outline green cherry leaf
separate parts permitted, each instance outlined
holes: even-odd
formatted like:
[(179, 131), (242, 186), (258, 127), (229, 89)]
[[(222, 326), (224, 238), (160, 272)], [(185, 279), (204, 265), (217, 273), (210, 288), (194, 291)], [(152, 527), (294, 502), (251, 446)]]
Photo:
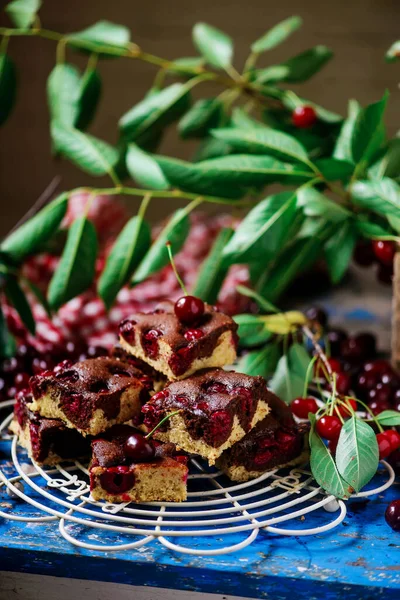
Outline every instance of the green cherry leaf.
[(383, 426), (394, 427), (400, 426), (400, 412), (393, 410), (385, 410), (380, 413), (376, 416), (376, 420)]
[(70, 64), (65, 63), (56, 65), (50, 74), (47, 83), (47, 94), (51, 120), (55, 120), (68, 126), (74, 126), (77, 116), (80, 85), (80, 74), (77, 68)]
[(119, 127), (124, 139), (129, 140), (136, 141), (142, 145), (141, 141), (144, 135), (150, 131), (157, 132), (177, 119), (186, 112), (190, 104), (190, 96), (189, 91), (193, 80), (186, 84), (176, 83), (145, 97), (142, 101), (137, 104), (121, 117), (119, 121)]
[(66, 37), (68, 44), (74, 47), (78, 47), (82, 44), (82, 50), (89, 52), (95, 52), (99, 54), (103, 57), (119, 56), (123, 54), (128, 50), (130, 39), (130, 32), (128, 28), (122, 25), (112, 23), (106, 20), (102, 20), (79, 32), (69, 34)]
[(258, 83), (270, 83), (277, 81), (291, 83), (298, 83), (303, 82), (309, 79), (323, 68), (328, 61), (332, 58), (333, 54), (331, 50), (325, 46), (320, 45), (312, 48), (295, 56), (283, 63), (255, 71), (255, 78)]
[(377, 471), (379, 460), (379, 453), (377, 439), (374, 430), (366, 423), (357, 417), (353, 416), (345, 422), (341, 430), (336, 451), (336, 461), (338, 472), (351, 488), (358, 492), (370, 481)]
[(89, 126), (93, 119), (100, 100), (102, 89), (102, 83), (100, 75), (98, 71), (94, 69), (87, 69), (80, 81), (78, 92), (78, 108), (74, 124), (75, 127), (80, 130), (85, 130)]
[(5, 122), (11, 112), (15, 102), (17, 83), (16, 72), (15, 67), (13, 62), (7, 54), (0, 54), (0, 126)]
[(13, 305), (21, 319), (22, 322), (31, 334), (35, 336), (36, 324), (29, 304), (24, 292), (20, 286), (16, 277), (12, 276), (7, 278), (5, 289), (5, 293), (9, 301)]
[(320, 255), (323, 244), (323, 239), (318, 234), (311, 237), (305, 237), (297, 240), (289, 246), (285, 248), (272, 268), (267, 270), (258, 280), (256, 286), (257, 291), (264, 297), (273, 302), (275, 302), (299, 273), (303, 272), (313, 264)]
[(335, 181), (339, 180), (346, 183), (351, 176), (354, 170), (354, 165), (347, 161), (341, 160), (334, 158), (324, 158), (315, 161), (315, 165), (319, 171), (323, 174), (325, 180), (330, 181)]
[(58, 151), (86, 173), (96, 176), (111, 174), (119, 159), (119, 155), (117, 150), (109, 144), (90, 135), (82, 132), (57, 121), (53, 121), (51, 128), (52, 137)]
[(151, 232), (150, 227), (146, 221), (140, 216), (136, 215), (128, 221), (115, 242), (109, 255), (103, 272), (99, 280), (98, 287), (99, 294), (108, 310), (111, 307), (120, 289), (128, 282), (134, 271), (149, 249), (151, 242)]
[(254, 300), (258, 305), (261, 310), (267, 313), (280, 313), (279, 309), (274, 305), (255, 291), (248, 287), (241, 285), (237, 285), (236, 289), (239, 293), (248, 297)]
[(251, 51), (258, 54), (273, 49), (284, 41), (297, 30), (302, 26), (302, 18), (298, 16), (292, 16), (282, 21), (276, 25), (251, 45)]
[(35, 21), (36, 15), (42, 4), (41, 0), (14, 0), (6, 6), (5, 10), (14, 24), (17, 28), (26, 29), (30, 28)]
[(241, 347), (245, 348), (264, 345), (269, 340), (270, 340), (273, 334), (265, 327), (265, 321), (259, 315), (245, 314), (234, 315), (233, 319), (239, 326), (238, 332), (239, 338), (239, 343)]
[(381, 240), (384, 239), (393, 240), (395, 237), (397, 242), (399, 236), (395, 236), (390, 228), (391, 225), (395, 230), (394, 223), (390, 222), (390, 217), (388, 217), (389, 224), (386, 228), (379, 224), (368, 220), (368, 217), (362, 214), (359, 214), (355, 223), (356, 228), (360, 235), (366, 238), (373, 239), (377, 239)]
[(128, 145), (128, 150), (126, 156), (126, 164), (129, 175), (140, 185), (146, 188), (156, 190), (167, 190), (170, 186), (161, 168), (153, 157), (139, 148), (136, 144), (132, 143)]
[(399, 60), (400, 58), (400, 40), (399, 40), (395, 42), (391, 45), (391, 46), (386, 53), (385, 57), (387, 62), (394, 62)]
[(397, 178), (400, 171), (400, 138), (394, 138), (387, 143), (387, 144), (382, 155), (377, 162), (372, 165), (368, 171), (369, 178), (377, 180), (384, 177)]
[(204, 65), (204, 59), (201, 57), (183, 57), (175, 59), (168, 67), (168, 72), (174, 73), (179, 75), (194, 76), (201, 73), (202, 69)]
[(279, 358), (279, 352), (278, 347), (274, 344), (268, 344), (260, 350), (251, 351), (243, 355), (235, 366), (237, 372), (246, 374), (250, 376), (261, 376), (267, 379), (274, 371)]
[(64, 193), (54, 200), (33, 217), (27, 221), (7, 237), (0, 246), (1, 251), (7, 253), (15, 263), (20, 263), (27, 257), (38, 251), (57, 231), (66, 213), (68, 202), (68, 194)]
[(355, 120), (351, 141), (351, 149), (352, 157), (360, 170), (369, 164), (385, 140), (385, 129), (383, 119), (388, 99), (388, 92), (384, 96), (380, 101), (369, 105), (359, 111)]
[(338, 137), (337, 138), (333, 153), (333, 157), (339, 160), (344, 160), (354, 164), (353, 154), (351, 146), (354, 133), (355, 124), (357, 120), (358, 116), (361, 111), (361, 107), (356, 100), (349, 100), (348, 115), (343, 123)]
[(200, 162), (216, 158), (227, 155), (231, 154), (231, 149), (229, 145), (222, 141), (212, 137), (208, 136), (202, 140), (196, 150), (194, 155), (192, 159), (193, 162)]
[(239, 152), (257, 154), (259, 155), (264, 154), (270, 155), (282, 160), (290, 161), (296, 161), (309, 164), (307, 153), (305, 149), (294, 137), (276, 130), (268, 128), (253, 128), (248, 130), (225, 128), (216, 129), (211, 132), (213, 136), (226, 142), (235, 150)]
[(258, 129), (270, 131), (270, 128), (266, 125), (250, 116), (246, 111), (239, 107), (235, 107), (232, 111), (231, 121), (231, 125), (236, 128), (241, 129), (249, 130), (250, 129)]
[(193, 289), (192, 294), (201, 298), (206, 302), (214, 305), (217, 300), (219, 292), (228, 270), (228, 265), (225, 264), (223, 251), (226, 245), (229, 241), (233, 234), (233, 229), (229, 228), (222, 228), (217, 237), (208, 255), (204, 261), (199, 271), (197, 279)]
[(351, 187), (351, 193), (352, 201), (356, 204), (384, 216), (391, 217), (399, 217), (400, 205), (400, 186), (393, 180), (386, 177), (376, 181), (361, 180), (354, 183)]
[(216, 98), (211, 98), (209, 99), (201, 99), (196, 102), (182, 118), (178, 124), (178, 132), (183, 139), (196, 138), (201, 138), (205, 136), (209, 130), (218, 125), (223, 109), (223, 104)]
[(349, 219), (341, 223), (334, 235), (330, 237), (325, 246), (325, 256), (331, 279), (334, 284), (338, 283), (346, 273), (352, 258), (353, 253), (358, 237), (359, 237), (353, 219)]
[(328, 493), (333, 495), (337, 498), (348, 498), (352, 491), (342, 478), (335, 463), (335, 461), (331, 453), (315, 430), (315, 416), (311, 414), (310, 418), (312, 426), (309, 436), (310, 446), (311, 451), (310, 458), (310, 463), (312, 474), (319, 485)]
[(8, 329), (6, 320), (3, 311), (2, 307), (0, 302), (0, 358), (4, 359), (14, 357), (16, 349), (16, 344), (14, 339)]
[(282, 356), (279, 361), (275, 372), (269, 384), (271, 388), (284, 402), (289, 403), (295, 398), (303, 394), (308, 368), (310, 361), (310, 357), (305, 348), (301, 345), (296, 343), (291, 346), (287, 354)]
[(234, 234), (224, 249), (225, 260), (229, 263), (250, 261), (257, 256), (270, 256), (279, 251), (287, 239), (289, 227), (295, 215), (297, 203), (296, 194), (292, 192), (281, 192), (263, 200), (250, 211), (239, 225)]
[(166, 246), (166, 242), (170, 242), (172, 255), (175, 255), (182, 247), (187, 237), (190, 227), (190, 221), (186, 209), (178, 209), (172, 216), (165, 227), (160, 233), (141, 262), (132, 279), (132, 285), (139, 283), (162, 268), (169, 263), (169, 258)]
[(231, 63), (233, 55), (233, 43), (231, 38), (223, 32), (205, 23), (197, 23), (193, 29), (193, 40), (196, 47), (209, 64), (215, 67), (224, 69), (228, 67)]
[(334, 201), (325, 196), (313, 187), (309, 187), (307, 188), (303, 188), (298, 191), (298, 206), (302, 207), (304, 214), (309, 217), (321, 217), (328, 218), (334, 222), (340, 222), (350, 217), (352, 213)]
[(64, 304), (90, 287), (93, 282), (95, 274), (95, 266), (97, 254), (97, 237), (95, 227), (85, 216), (77, 218), (69, 229), (66, 244), (63, 251), (60, 262), (51, 280), (48, 291), (48, 301), (50, 306), (53, 310), (57, 310)]

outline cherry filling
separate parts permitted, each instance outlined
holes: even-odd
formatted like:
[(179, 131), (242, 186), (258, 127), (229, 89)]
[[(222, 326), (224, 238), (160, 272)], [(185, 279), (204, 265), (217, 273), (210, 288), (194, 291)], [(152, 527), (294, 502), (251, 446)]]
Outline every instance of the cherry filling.
[(135, 341), (135, 333), (134, 326), (136, 322), (131, 320), (127, 320), (122, 322), (119, 328), (120, 335), (125, 339), (125, 341), (131, 345), (133, 345)]
[(228, 393), (227, 387), (225, 384), (218, 382), (214, 381), (207, 383), (203, 388), (207, 393), (211, 394), (216, 393), (220, 394), (224, 394)]
[(193, 355), (191, 347), (184, 347), (177, 350), (171, 357), (168, 362), (171, 369), (175, 376), (180, 376), (184, 374), (190, 367), (193, 361)]
[(59, 370), (56, 374), (57, 379), (74, 383), (78, 381), (79, 377), (79, 375), (77, 371), (73, 370)]
[[(164, 415), (164, 411), (159, 409), (152, 404), (145, 404), (142, 408), (142, 414), (144, 415), (143, 422), (149, 429), (152, 429), (160, 422)], [(159, 428), (161, 432), (166, 430), (167, 423)]]
[(143, 349), (145, 353), (149, 358), (156, 359), (159, 353), (159, 347), (158, 338), (162, 335), (161, 331), (155, 329), (151, 329), (141, 335), (141, 342)]
[(198, 329), (190, 329), (184, 333), (184, 336), (187, 341), (194, 341), (199, 339), (203, 337), (204, 336), (204, 332), (202, 330)]
[(252, 394), (250, 390), (242, 386), (239, 386), (232, 391), (239, 397), (239, 403), (240, 408), (239, 413), (239, 419), (242, 426), (245, 431), (247, 431), (250, 429), (252, 420), (255, 412), (255, 403), (253, 400)]
[(100, 483), (102, 488), (109, 493), (115, 495), (119, 495), (124, 493), (133, 487), (135, 482), (135, 478), (134, 475), (127, 466), (117, 466), (108, 468), (106, 472), (100, 475)]
[(208, 429), (205, 436), (207, 443), (215, 447), (222, 445), (228, 438), (232, 430), (232, 424), (233, 422), (232, 415), (228, 412), (224, 410), (220, 410), (215, 412), (211, 415)]
[(252, 461), (254, 466), (258, 468), (266, 468), (270, 464), (271, 467), (276, 466), (289, 460), (300, 451), (301, 438), (294, 433), (278, 429), (275, 433), (274, 437), (267, 437), (257, 441), (257, 450)]

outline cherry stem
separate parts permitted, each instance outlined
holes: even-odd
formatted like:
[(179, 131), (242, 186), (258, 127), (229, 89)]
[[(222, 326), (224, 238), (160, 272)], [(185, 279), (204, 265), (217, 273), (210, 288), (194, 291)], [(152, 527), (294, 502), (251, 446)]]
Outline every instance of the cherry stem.
[(174, 272), (179, 284), (183, 291), (186, 296), (188, 296), (188, 292), (177, 270), (175, 262), (172, 253), (171, 246), (171, 242), (167, 241), (166, 245), (169, 256), (170, 262)]
[(170, 413), (163, 418), (145, 437), (145, 439), (149, 439), (159, 427), (163, 425), (167, 420), (183, 411), (180, 409), (171, 413)]
[(384, 430), (380, 423), (379, 422), (376, 418), (376, 417), (371, 410), (365, 403), (358, 399), (357, 398), (358, 403), (362, 405), (365, 409), (367, 413), (371, 416), (373, 422), (375, 422), (380, 432), (383, 432)]
[(308, 385), (310, 378), (311, 371), (317, 359), (317, 356), (314, 356), (311, 360), (307, 368), (304, 385), (303, 393), (303, 397), (304, 399), (307, 395)]
[(314, 348), (325, 367), (331, 379), (333, 378), (333, 372), (328, 360), (326, 356), (311, 330), (310, 330), (308, 326), (304, 325), (303, 324), (302, 329), (307, 338), (312, 342)]

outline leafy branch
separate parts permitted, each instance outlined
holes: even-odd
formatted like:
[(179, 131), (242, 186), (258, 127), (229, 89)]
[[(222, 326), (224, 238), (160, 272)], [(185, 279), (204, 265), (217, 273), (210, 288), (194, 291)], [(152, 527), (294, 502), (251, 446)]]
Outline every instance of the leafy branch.
[[(53, 151), (93, 177), (108, 175), (113, 186), (101, 189), (94, 187), (78, 188), (90, 195), (121, 195), (143, 198), (141, 207), (117, 238), (98, 281), (98, 291), (108, 309), (122, 286), (138, 283), (167, 264), (164, 243), (169, 239), (175, 252), (182, 247), (189, 230), (188, 214), (202, 202), (231, 206), (247, 213), (236, 229), (221, 232), (204, 263), (194, 287), (196, 294), (214, 303), (231, 264), (248, 264), (253, 289), (271, 306), (301, 272), (311, 267), (323, 255), (334, 283), (339, 282), (345, 274), (358, 240), (365, 238), (399, 241), (400, 223), (400, 156), (398, 139), (387, 139), (383, 122), (388, 96), (364, 108), (352, 100), (345, 119), (284, 87), (289, 83), (303, 82), (320, 71), (332, 57), (332, 52), (322, 45), (311, 48), (279, 64), (259, 65), (271, 49), (282, 43), (302, 25), (300, 17), (292, 17), (278, 24), (253, 43), (242, 70), (233, 64), (234, 44), (229, 35), (205, 23), (196, 24), (191, 35), (199, 55), (171, 60), (155, 56), (133, 43), (128, 27), (102, 20), (79, 32), (64, 34), (43, 28), (38, 15), (40, 0), (14, 0), (5, 7), (14, 27), (0, 28), (0, 125), (11, 114), (16, 94), (16, 71), (10, 52), (18, 37), (36, 37), (57, 44), (57, 63), (48, 77), (47, 90)], [(115, 146), (86, 132), (101, 104), (101, 61), (122, 58), (141, 60), (159, 69), (147, 95), (123, 114), (118, 121), (118, 141)], [(71, 224), (58, 268), (49, 287), (47, 301), (53, 311), (94, 283), (97, 248), (96, 234), (86, 216)], [(60, 196), (2, 242), (0, 248), (1, 288), (5, 293), (8, 280), (15, 277), (22, 292), (26, 286), (18, 272), (25, 258), (42, 251), (49, 239), (58, 234), (69, 198), (77, 189)], [(162, 198), (187, 200), (188, 205), (173, 215), (156, 241), (150, 243), (150, 230), (144, 216), (149, 202)], [(192, 162), (156, 154), (166, 129), (175, 123), (180, 137), (199, 141)], [(268, 337), (263, 323), (249, 325), (252, 315), (242, 317), (241, 328), (256, 327), (246, 338), (250, 345)], [(192, 101), (191, 92), (208, 81), (223, 89), (217, 95)], [(305, 128), (295, 120), (296, 110), (305, 106), (316, 116), (312, 125)], [(77, 51), (89, 57), (83, 73), (70, 61)], [(28, 326), (30, 317), (19, 302), (21, 317)], [(277, 183), (282, 190), (271, 194), (267, 187)], [(86, 266), (81, 270), (82, 256)]]

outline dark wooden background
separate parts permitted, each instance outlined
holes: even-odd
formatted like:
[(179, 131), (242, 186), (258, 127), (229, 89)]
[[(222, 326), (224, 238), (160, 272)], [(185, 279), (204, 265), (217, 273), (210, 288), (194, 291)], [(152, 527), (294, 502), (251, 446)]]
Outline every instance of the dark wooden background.
[[(237, 66), (241, 68), (251, 42), (276, 22), (293, 14), (300, 14), (304, 19), (304, 26), (288, 42), (262, 59), (272, 63), (319, 43), (329, 45), (337, 55), (324, 70), (302, 88), (302, 94), (331, 109), (345, 113), (348, 98), (355, 97), (363, 103), (376, 101), (387, 87), (392, 93), (387, 120), (390, 132), (395, 132), (400, 127), (399, 96), (400, 66), (384, 64), (383, 55), (388, 46), (400, 36), (400, 0), (338, 0), (331, 2), (316, 0), (277, 0), (249, 0), (245, 2), (220, 0), (180, 0), (140, 2), (132, 0), (97, 1), (71, 0), (44, 0), (41, 12), (42, 22), (46, 28), (67, 32), (81, 29), (102, 18), (126, 24), (132, 30), (132, 40), (150, 52), (168, 58), (194, 54), (191, 39), (191, 27), (201, 19), (229, 32), (236, 42), (235, 55)], [(16, 61), (19, 72), (19, 90), (17, 104), (11, 118), (0, 131), (0, 235), (5, 234), (35, 200), (55, 174), (62, 174), (62, 186), (66, 189), (95, 182), (67, 162), (54, 161), (50, 154), (46, 100), (46, 79), (55, 61), (55, 45), (49, 41), (30, 39), (13, 39), (10, 44), (10, 52)], [(117, 119), (141, 98), (151, 82), (155, 72), (152, 66), (136, 61), (122, 59), (102, 61), (101, 68), (104, 84), (104, 92), (99, 113), (91, 129), (94, 134), (112, 142), (117, 140)], [(183, 145), (172, 132), (160, 150), (182, 156), (190, 157), (191, 145)], [(156, 218), (171, 209), (171, 204), (159, 201), (152, 206), (152, 216)], [(69, 59), (83, 66), (81, 57), (71, 52)], [(109, 184), (97, 179), (95, 185)], [(1, 17), (2, 25), (7, 20)]]

